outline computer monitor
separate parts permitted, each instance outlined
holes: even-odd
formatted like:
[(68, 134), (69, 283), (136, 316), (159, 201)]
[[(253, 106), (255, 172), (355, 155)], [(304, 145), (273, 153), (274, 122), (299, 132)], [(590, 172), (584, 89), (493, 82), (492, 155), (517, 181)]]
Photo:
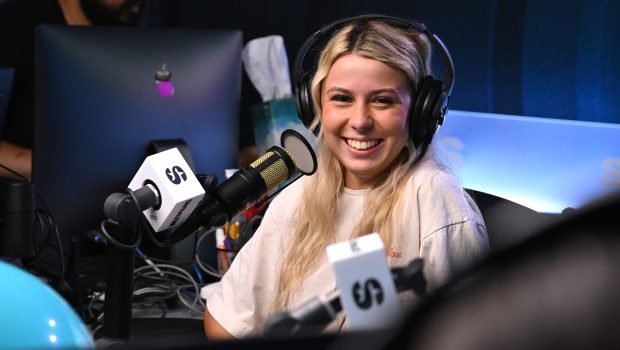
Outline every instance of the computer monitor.
[[(66, 258), (66, 266), (80, 266), (77, 258), (101, 254), (106, 250), (86, 237), (87, 232), (98, 229), (103, 218), (103, 203), (110, 194), (124, 191), (146, 156), (149, 143), (154, 140), (183, 139), (189, 147), (197, 173), (216, 173), (222, 180), (225, 168), (235, 167), (238, 140), (242, 37), (241, 31), (156, 28), (79, 26), (39, 26), (36, 32), (36, 115), (33, 158), (33, 180), (41, 197), (46, 203), (58, 226)], [(59, 276), (62, 269), (54, 236), (37, 261), (38, 268)]]

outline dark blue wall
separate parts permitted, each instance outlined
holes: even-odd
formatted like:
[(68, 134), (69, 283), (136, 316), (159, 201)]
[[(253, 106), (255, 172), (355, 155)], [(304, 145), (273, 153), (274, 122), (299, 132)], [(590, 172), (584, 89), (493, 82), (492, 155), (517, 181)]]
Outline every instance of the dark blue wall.
[(620, 25), (616, 18), (620, 11), (620, 2), (613, 0), (533, 0), (529, 1), (509, 0), (479, 0), (475, 1), (441, 0), (426, 1), (308, 0), (293, 1), (271, 0), (252, 2), (237, 0), (217, 1), (184, 0), (166, 3), (167, 25), (243, 29), (246, 40), (277, 33), (284, 37), (290, 62), (306, 37), (322, 25), (342, 16), (371, 12), (415, 18), (428, 24), (432, 31), (439, 35), (451, 51), (456, 67), (456, 82), (451, 105), (452, 109), (579, 120), (620, 123), (620, 35)]

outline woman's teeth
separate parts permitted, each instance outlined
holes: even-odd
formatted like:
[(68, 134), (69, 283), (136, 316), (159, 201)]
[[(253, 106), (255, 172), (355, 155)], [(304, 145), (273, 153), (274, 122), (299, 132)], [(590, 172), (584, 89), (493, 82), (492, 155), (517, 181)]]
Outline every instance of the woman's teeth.
[(358, 150), (364, 150), (372, 148), (376, 146), (379, 142), (379, 140), (359, 141), (348, 139), (346, 139), (347, 144), (351, 147)]

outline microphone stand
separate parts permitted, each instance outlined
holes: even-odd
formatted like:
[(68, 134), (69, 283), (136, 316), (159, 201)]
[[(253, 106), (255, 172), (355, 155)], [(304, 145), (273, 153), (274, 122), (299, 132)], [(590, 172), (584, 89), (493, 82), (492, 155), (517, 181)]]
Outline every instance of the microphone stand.
[[(286, 337), (296, 335), (315, 335), (320, 333), (336, 316), (342, 309), (339, 289), (326, 294), (324, 297), (315, 297), (294, 310), (276, 313), (270, 316), (266, 322), (263, 335), (267, 337)], [(396, 267), (391, 269), (392, 277), (395, 283), (397, 291), (400, 292), (407, 290), (412, 290), (418, 297), (423, 298), (427, 296), (426, 290), (427, 284), (423, 274), (423, 259), (414, 259), (406, 267)]]
[[(107, 219), (101, 223), (101, 230), (106, 247), (106, 276), (104, 310), (104, 315), (101, 335), (95, 334), (95, 339), (96, 348), (101, 349), (114, 348), (118, 346), (125, 347), (131, 338), (131, 327), (133, 292), (134, 287), (133, 280), (135, 265), (135, 249), (141, 242), (140, 220), (131, 194), (114, 193), (107, 198), (104, 205), (104, 212)], [(133, 240), (128, 239), (133, 236)]]
[(136, 237), (135, 242), (130, 245), (123, 245), (118, 242), (112, 244), (108, 238), (106, 253), (106, 278), (103, 325), (101, 338), (96, 340), (97, 348), (107, 348), (120, 343), (124, 344), (128, 342), (131, 336), (132, 301), (133, 297), (133, 277), (135, 265), (135, 248), (140, 244), (140, 237), (137, 230), (118, 224), (110, 224), (111, 230), (109, 234), (120, 238), (126, 235), (128, 231), (132, 231)]
[[(155, 205), (157, 198), (150, 189), (144, 187), (134, 192), (128, 189), (129, 194), (114, 193), (107, 198), (104, 204), (104, 212), (107, 219), (101, 223), (101, 229), (106, 245), (106, 278), (103, 325), (101, 335), (95, 334), (96, 349), (126, 348), (131, 338), (131, 330), (135, 261), (136, 249), (140, 244), (142, 236), (141, 227), (144, 227), (150, 239), (154, 239), (147, 224), (143, 221), (142, 211)], [(211, 175), (202, 178), (201, 183), (207, 193), (211, 192), (217, 180), (217, 176)], [(192, 229), (198, 229), (191, 224)]]

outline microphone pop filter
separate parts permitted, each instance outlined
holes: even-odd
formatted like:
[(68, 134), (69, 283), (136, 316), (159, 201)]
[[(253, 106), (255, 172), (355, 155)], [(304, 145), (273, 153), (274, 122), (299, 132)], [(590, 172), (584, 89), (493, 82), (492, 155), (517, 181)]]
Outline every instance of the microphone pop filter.
[(312, 147), (306, 139), (301, 134), (296, 131), (291, 129), (286, 129), (281, 135), (281, 146), (286, 149), (293, 159), (299, 172), (304, 175), (312, 175), (317, 169), (317, 159)]

